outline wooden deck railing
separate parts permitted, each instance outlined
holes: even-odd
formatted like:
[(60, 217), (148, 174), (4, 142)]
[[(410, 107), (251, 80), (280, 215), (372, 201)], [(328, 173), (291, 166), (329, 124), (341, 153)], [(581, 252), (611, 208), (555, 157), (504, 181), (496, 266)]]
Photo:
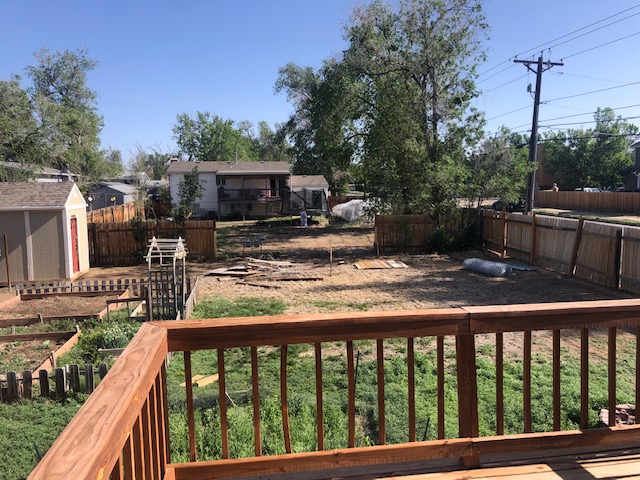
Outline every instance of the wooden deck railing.
[[(581, 370), (581, 427), (586, 428), (589, 410), (589, 329), (608, 328), (608, 354), (609, 410), (616, 411), (616, 340), (618, 327), (635, 327), (636, 377), (640, 363), (640, 300), (629, 300), (472, 307), (410, 311), (301, 315), (150, 323), (144, 325), (107, 376), (33, 472), (30, 478), (134, 478), (195, 479), (237, 477), (446, 458), (460, 458), (466, 467), (478, 466), (483, 455), (588, 446), (604, 449), (610, 445), (640, 440), (640, 426), (614, 426), (615, 418), (610, 414), (609, 427), (561, 432), (560, 381), (560, 330), (579, 330)], [(225, 399), (225, 348), (250, 347), (255, 457), (230, 459), (226, 401), (219, 402), (222, 452), (222, 460), (198, 462), (191, 369), (191, 351), (217, 348), (220, 399)], [(315, 372), (318, 451), (292, 453), (287, 397), (287, 345), (309, 343), (315, 345)], [(324, 450), (322, 343), (346, 341), (348, 449)], [(257, 347), (280, 345), (281, 372), (280, 376), (282, 424), (286, 455), (262, 456), (258, 378), (259, 360)], [(406, 338), (409, 443), (390, 445), (385, 440), (384, 339)], [(379, 446), (356, 446), (356, 398), (353, 341), (376, 340), (377, 361)], [(436, 337), (437, 402), (438, 440), (416, 441), (414, 346), (416, 337)], [(190, 463), (170, 463), (165, 358), (168, 352), (184, 352), (184, 356)], [(553, 432), (532, 433), (532, 397), (531, 392), (532, 330), (552, 331)], [(524, 433), (516, 435), (504, 435), (503, 333), (522, 332)], [(479, 437), (476, 337), (485, 334), (495, 335), (496, 435)], [(455, 337), (459, 438), (445, 438), (444, 424), (445, 376), (452, 374), (445, 370), (445, 337)], [(640, 392), (640, 384), (636, 381), (636, 401)]]

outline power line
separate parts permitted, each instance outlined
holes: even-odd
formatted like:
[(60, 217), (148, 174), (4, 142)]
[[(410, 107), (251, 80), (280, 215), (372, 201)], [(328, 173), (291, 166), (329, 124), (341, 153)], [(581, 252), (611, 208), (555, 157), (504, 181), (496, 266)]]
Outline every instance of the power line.
[(531, 108), (530, 104), (520, 108), (492, 117), (486, 120), (489, 121), (494, 120), (494, 119), (502, 117), (525, 109)]
[(629, 35), (619, 38), (615, 40), (598, 45), (582, 51), (563, 57), (562, 60), (564, 60), (584, 53), (615, 43), (635, 36), (640, 35), (640, 31)]
[(635, 16), (640, 15), (640, 12), (633, 14), (605, 25), (571, 38), (562, 42), (555, 44), (546, 48), (551, 49), (567, 43), (595, 32), (620, 22), (626, 20)]
[(559, 97), (554, 99), (546, 100), (545, 103), (547, 103), (559, 100), (578, 97), (610, 90), (626, 87), (634, 85), (640, 84), (640, 80), (636, 82), (633, 82), (617, 86), (586, 92), (581, 93), (562, 97)]
[(527, 53), (533, 51), (550, 43), (557, 41), (586, 29), (617, 16), (639, 7), (640, 7), (640, 4), (636, 4), (636, 5), (602, 19), (592, 23), (586, 26), (573, 31), (549, 41), (536, 46), (516, 55), (516, 57)]
[[(546, 119), (539, 122), (546, 122), (576, 117), (589, 115), (593, 115), (597, 113), (597, 111), (592, 111), (594, 112), (589, 112), (577, 114), (563, 116)], [(629, 108), (640, 107), (640, 104), (634, 104), (636, 105), (630, 105), (621, 107), (611, 108), (615, 113), (615, 111)], [(523, 124), (512, 128), (516, 129), (521, 128), (529, 125), (530, 124)], [(588, 122), (580, 122), (583, 123), (590, 123)]]
[(483, 94), (486, 94), (498, 89), (515, 82), (524, 78), (528, 76), (528, 74), (525, 74), (512, 80), (502, 84), (489, 90), (484, 91)]
[[(574, 34), (580, 32), (593, 26), (640, 7), (640, 3), (616, 13), (566, 34), (543, 43), (517, 54), (514, 56), (492, 67), (485, 71), (478, 74), (478, 77), (482, 76), (492, 71), (506, 63), (510, 63), (512, 59), (530, 52), (534, 52), (538, 49), (550, 43), (557, 41)], [(618, 21), (621, 21), (636, 15), (634, 14)], [(498, 73), (507, 70), (505, 69)]]
[(621, 81), (606, 79), (599, 78), (581, 75), (573, 74), (566, 72), (550, 72), (554, 75), (557, 76), (561, 76), (565, 75), (574, 77), (587, 79), (612, 83), (616, 83), (620, 84), (629, 83), (626, 81)]
[(479, 84), (484, 82), (512, 68), (513, 68), (514, 64), (511, 64), (510, 66), (497, 72), (490, 76), (477, 82)]
[[(597, 120), (590, 120), (592, 121), (575, 122), (571, 122), (556, 124), (545, 125), (541, 125), (541, 128), (548, 128), (560, 126), (579, 125), (595, 123), (596, 123), (600, 122)], [(640, 116), (632, 116), (630, 117), (621, 117), (614, 119), (617, 120), (626, 121), (640, 118)]]

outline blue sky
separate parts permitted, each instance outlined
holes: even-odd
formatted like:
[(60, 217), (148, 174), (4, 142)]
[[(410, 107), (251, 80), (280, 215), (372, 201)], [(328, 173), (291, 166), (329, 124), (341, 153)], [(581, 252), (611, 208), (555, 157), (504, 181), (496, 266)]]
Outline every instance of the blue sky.
[[(57, 50), (87, 48), (91, 57), (98, 61), (98, 68), (89, 74), (89, 86), (98, 93), (98, 108), (105, 121), (101, 146), (120, 149), (126, 161), (138, 145), (168, 151), (175, 148), (171, 130), (178, 113), (204, 111), (234, 120), (267, 121), (272, 125), (286, 120), (292, 109), (283, 95), (275, 95), (273, 89), (279, 68), (290, 62), (318, 67), (324, 59), (344, 49), (343, 28), (358, 0), (186, 1), (127, 1), (91, 2), (71, 0), (60, 2), (33, 0), (26, 2), (0, 0), (5, 21), (0, 32), (0, 78), (6, 79), (34, 63), (33, 53), (43, 47)], [(495, 131), (503, 124), (521, 132), (530, 128), (533, 99), (526, 91), (527, 83), (535, 84), (535, 75), (526, 75), (526, 67), (509, 62), (514, 55), (526, 51), (526, 59), (548, 47), (614, 22), (618, 23), (545, 51), (544, 58), (554, 61), (640, 31), (640, 5), (633, 1), (567, 0), (528, 2), (516, 0), (488, 0), (483, 3), (491, 30), (487, 46), (488, 61), (480, 68), (480, 87), (486, 91), (475, 105), (486, 112), (488, 131)], [(543, 103), (540, 113), (540, 126), (589, 121), (597, 107), (619, 107), (640, 104), (640, 84), (562, 100), (555, 99), (640, 81), (640, 64), (635, 57), (640, 34), (566, 59), (564, 67), (555, 67), (545, 74), (541, 91)], [(556, 42), (550, 41), (627, 9), (632, 9)], [(615, 111), (623, 117), (640, 116), (640, 106)], [(588, 123), (553, 128), (591, 127)], [(584, 116), (548, 121), (553, 118), (580, 114)]]

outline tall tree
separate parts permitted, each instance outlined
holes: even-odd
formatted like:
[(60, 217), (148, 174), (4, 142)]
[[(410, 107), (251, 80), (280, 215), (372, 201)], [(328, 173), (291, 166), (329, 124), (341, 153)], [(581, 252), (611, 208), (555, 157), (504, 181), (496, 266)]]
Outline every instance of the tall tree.
[[(349, 47), (345, 54), (345, 62), (361, 82), (361, 91), (369, 108), (361, 121), (365, 127), (363, 167), (369, 180), (367, 190), (392, 204), (394, 210), (406, 213), (420, 211), (440, 213), (451, 207), (459, 186), (453, 182), (465, 149), (475, 144), (481, 135), (482, 116), (469, 105), (477, 93), (474, 81), (477, 65), (485, 58), (480, 46), (486, 26), (480, 3), (475, 0), (400, 0), (395, 10), (379, 1), (356, 9), (347, 32)], [(398, 186), (404, 186), (403, 191), (397, 192)]]
[(181, 153), (185, 154), (190, 161), (232, 161), (236, 159), (243, 161), (257, 161), (257, 155), (253, 150), (251, 140), (244, 135), (240, 129), (234, 127), (234, 120), (225, 120), (208, 112), (197, 112), (196, 117), (192, 118), (187, 113), (179, 114), (173, 129), (173, 134)]
[(102, 117), (97, 113), (96, 93), (87, 86), (87, 73), (97, 67), (97, 62), (88, 57), (88, 53), (84, 48), (74, 52), (66, 50), (62, 52), (52, 52), (45, 48), (35, 53), (35, 57), (38, 62), (36, 66), (28, 66), (26, 70), (34, 85), (31, 90), (34, 106), (39, 119), (42, 132), (42, 144), (45, 149), (46, 156), (56, 167), (68, 166), (73, 172), (78, 173), (89, 179), (97, 179), (110, 169), (105, 156), (105, 152), (100, 150), (99, 134), (103, 125)]
[(31, 165), (38, 163), (42, 160), (39, 141), (40, 133), (27, 92), (22, 89), (19, 84), (19, 78), (14, 78), (8, 81), (0, 80), (0, 162), (14, 162), (19, 164), (21, 168), (9, 170), (0, 163), (0, 181), (12, 179), (18, 180), (28, 178), (31, 173)]
[(597, 109), (594, 116), (595, 124), (594, 129), (571, 129), (567, 131), (546, 134), (544, 140), (544, 148), (546, 156), (545, 165), (556, 176), (561, 189), (570, 190), (587, 186), (595, 186), (609, 188), (613, 188), (622, 181), (622, 171), (632, 164), (632, 160), (630, 147), (632, 136), (638, 132), (638, 127), (623, 120), (610, 108)]
[(349, 72), (340, 62), (331, 60), (325, 62), (322, 68), (316, 72), (310, 67), (299, 67), (291, 63), (280, 69), (275, 88), (277, 92), (284, 92), (290, 102), (294, 105), (295, 111), (288, 121), (279, 129), (280, 135), (287, 137), (292, 145), (293, 171), (297, 174), (323, 174), (333, 192), (339, 191), (346, 178), (341, 172), (346, 172), (354, 159), (358, 145), (358, 132), (355, 124), (359, 110), (353, 82)]
[(499, 133), (483, 140), (476, 150), (466, 157), (462, 182), (463, 188), (462, 192), (467, 200), (470, 207), (475, 204), (479, 209), (483, 200), (492, 197), (500, 197), (509, 202), (516, 202), (523, 194), (526, 184), (526, 176), (531, 167), (528, 163), (527, 139), (523, 135), (511, 132), (503, 127)]

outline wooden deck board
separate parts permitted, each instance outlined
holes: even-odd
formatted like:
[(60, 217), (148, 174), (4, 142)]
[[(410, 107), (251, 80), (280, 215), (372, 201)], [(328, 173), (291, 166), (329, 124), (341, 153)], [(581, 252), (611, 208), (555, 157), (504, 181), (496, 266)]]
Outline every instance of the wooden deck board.
[[(261, 475), (240, 478), (256, 480), (323, 480), (327, 479), (358, 480), (452, 480), (462, 479), (477, 480), (519, 478), (524, 480), (621, 479), (640, 479), (640, 447), (629, 449), (567, 455), (550, 456), (544, 455), (543, 461), (539, 458), (508, 460), (483, 464), (482, 468), (472, 469), (465, 469), (459, 465), (453, 465), (450, 460), (440, 461), (418, 461), (414, 462), (354, 467), (314, 471)], [(214, 469), (210, 478), (218, 478)]]

